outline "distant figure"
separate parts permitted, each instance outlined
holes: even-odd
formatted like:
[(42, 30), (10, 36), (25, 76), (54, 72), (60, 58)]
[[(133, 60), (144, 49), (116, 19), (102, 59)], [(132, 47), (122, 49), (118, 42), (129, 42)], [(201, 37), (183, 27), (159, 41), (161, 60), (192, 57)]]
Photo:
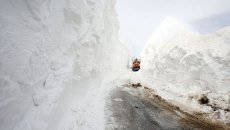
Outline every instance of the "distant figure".
[(140, 61), (136, 58), (133, 63), (132, 70), (134, 71), (138, 71), (140, 68)]

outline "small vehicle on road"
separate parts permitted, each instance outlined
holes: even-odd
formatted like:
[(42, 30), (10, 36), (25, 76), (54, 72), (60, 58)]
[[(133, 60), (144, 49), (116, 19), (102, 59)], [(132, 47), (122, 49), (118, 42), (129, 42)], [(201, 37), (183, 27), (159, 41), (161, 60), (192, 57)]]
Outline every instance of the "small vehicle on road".
[(139, 71), (140, 67), (140, 63), (141, 63), (137, 58), (133, 61), (132, 70), (132, 71), (136, 72), (134, 71)]

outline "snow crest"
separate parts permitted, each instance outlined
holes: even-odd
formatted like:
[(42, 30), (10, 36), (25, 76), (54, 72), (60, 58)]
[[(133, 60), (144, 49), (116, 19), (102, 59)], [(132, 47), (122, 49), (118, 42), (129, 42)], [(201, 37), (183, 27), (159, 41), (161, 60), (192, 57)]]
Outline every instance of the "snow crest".
[[(230, 43), (230, 26), (222, 29), (215, 33), (206, 35), (202, 35), (193, 30), (193, 29), (179, 20), (173, 18), (169, 18), (164, 21), (150, 39), (141, 55), (142, 63), (142, 68), (141, 73), (146, 77), (148, 77), (147, 82), (162, 95), (162, 97), (175, 102), (177, 101), (194, 110), (198, 107), (201, 107), (203, 111), (212, 113), (214, 115), (215, 111), (210, 110), (210, 108), (197, 104), (198, 99), (201, 95), (205, 95), (210, 99), (210, 104), (222, 109), (219, 113), (218, 119), (224, 120), (228, 122), (230, 120), (228, 115), (222, 110), (230, 109), (229, 95), (230, 93)], [(190, 103), (194, 104), (192, 107)]]

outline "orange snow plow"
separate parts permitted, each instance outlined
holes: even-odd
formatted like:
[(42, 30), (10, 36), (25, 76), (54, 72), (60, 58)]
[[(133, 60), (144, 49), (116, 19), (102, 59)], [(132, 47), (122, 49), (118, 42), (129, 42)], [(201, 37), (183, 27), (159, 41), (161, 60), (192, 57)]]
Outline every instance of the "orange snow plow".
[(137, 59), (135, 59), (132, 66), (132, 71), (138, 71), (140, 68), (140, 61)]

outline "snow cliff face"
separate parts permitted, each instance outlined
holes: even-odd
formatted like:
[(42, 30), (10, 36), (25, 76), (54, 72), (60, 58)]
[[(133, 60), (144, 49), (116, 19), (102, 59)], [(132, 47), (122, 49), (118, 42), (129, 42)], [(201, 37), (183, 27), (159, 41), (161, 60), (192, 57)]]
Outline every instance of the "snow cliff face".
[[(227, 27), (215, 33), (206, 35), (201, 35), (192, 30), (189, 26), (173, 18), (169, 18), (164, 21), (150, 39), (141, 56), (142, 62), (142, 73), (148, 78), (148, 82), (157, 90), (164, 95), (164, 98), (169, 99), (181, 101), (187, 101), (188, 98), (203, 94), (207, 94), (210, 99), (211, 103), (216, 104), (224, 109), (228, 108), (230, 103), (228, 101), (230, 97), (228, 96), (230, 93), (230, 46), (230, 28)], [(191, 102), (186, 105), (192, 104)]]
[[(38, 130), (47, 129), (49, 120), (50, 113), (58, 102), (60, 96), (65, 97), (69, 94), (76, 94), (81, 93), (84, 98), (88, 89), (87, 84), (79, 85), (87, 79), (96, 79), (101, 80), (106, 74), (113, 73), (118, 73), (124, 70), (126, 66), (128, 57), (128, 51), (118, 40), (118, 23), (114, 8), (115, 4), (115, 0), (22, 0), (2, 0), (0, 3), (0, 91), (0, 129), (20, 129), (29, 130), (29, 129)], [(63, 93), (63, 91), (70, 88), (74, 90), (70, 93)], [(93, 89), (98, 88), (95, 85)], [(89, 80), (88, 82), (94, 82)]]

